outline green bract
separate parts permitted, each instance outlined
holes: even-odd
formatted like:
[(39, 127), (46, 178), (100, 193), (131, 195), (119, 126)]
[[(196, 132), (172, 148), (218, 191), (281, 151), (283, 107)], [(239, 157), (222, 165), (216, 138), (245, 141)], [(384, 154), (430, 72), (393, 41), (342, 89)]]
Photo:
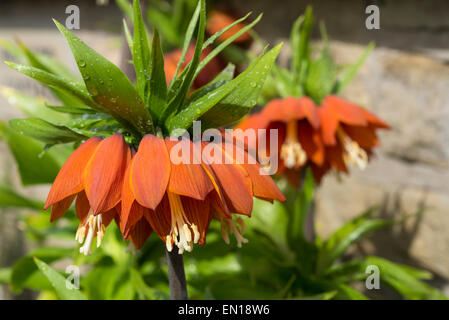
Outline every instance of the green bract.
[(291, 51), (290, 69), (285, 69), (275, 65), (273, 68), (273, 73), (267, 82), (263, 94), (264, 99), (268, 101), (274, 98), (293, 96), (300, 97), (304, 95), (310, 97), (319, 105), (322, 99), (327, 95), (340, 93), (345, 87), (354, 77), (368, 55), (374, 47), (374, 43), (370, 43), (360, 58), (353, 64), (343, 67), (335, 65), (329, 53), (328, 41), (326, 31), (323, 23), (320, 24), (320, 29), (323, 42), (323, 47), (316, 57), (312, 58), (310, 46), (310, 34), (314, 24), (314, 20), (311, 7), (308, 7), (304, 15), (301, 15), (295, 22), (292, 28), (290, 37)]
[[(82, 77), (82, 81), (64, 69), (51, 67), (47, 59), (33, 53), (21, 43), (17, 46), (4, 42), (3, 46), (20, 58), (25, 64), (6, 62), (12, 68), (39, 81), (49, 87), (62, 104), (58, 106), (48, 106), (28, 113), (34, 118), (10, 121), (12, 128), (23, 134), (42, 141), (48, 145), (72, 142), (77, 143), (93, 135), (107, 136), (117, 132), (122, 132), (129, 143), (137, 144), (142, 136), (148, 133), (154, 134), (161, 132), (166, 135), (176, 128), (188, 129), (196, 119), (205, 121), (205, 128), (227, 125), (237, 121), (249, 112), (255, 104), (263, 85), (279, 51), (280, 45), (258, 57), (245, 72), (233, 79), (233, 66), (231, 65), (210, 84), (190, 95), (192, 84), (199, 72), (232, 41), (259, 21), (260, 17), (226, 42), (220, 44), (200, 63), (202, 52), (222, 34), (235, 24), (230, 25), (211, 37), (205, 42), (206, 9), (204, 0), (199, 0), (187, 29), (181, 56), (175, 76), (167, 87), (164, 66), (164, 57), (160, 38), (156, 27), (152, 35), (151, 46), (149, 42), (150, 36), (147, 31), (138, 1), (134, 1), (132, 11), (124, 2), (120, 3), (132, 17), (134, 34), (132, 36), (125, 22), (124, 27), (129, 46), (136, 75), (136, 81), (134, 85), (119, 68), (92, 49), (62, 25), (55, 20), (56, 25), (66, 39), (73, 54)], [(192, 60), (182, 69), (186, 52), (195, 35), (196, 41), (195, 49)], [(238, 20), (240, 22), (246, 19), (248, 15)]]

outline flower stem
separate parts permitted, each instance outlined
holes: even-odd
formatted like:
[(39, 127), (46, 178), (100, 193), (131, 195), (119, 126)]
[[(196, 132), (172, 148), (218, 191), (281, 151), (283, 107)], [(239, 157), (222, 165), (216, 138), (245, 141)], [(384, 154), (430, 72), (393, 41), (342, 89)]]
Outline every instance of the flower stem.
[(185, 274), (184, 270), (183, 255), (178, 254), (178, 248), (175, 246), (171, 252), (166, 251), (166, 255), (168, 271), (169, 284), (171, 295), (171, 300), (184, 300), (188, 299)]

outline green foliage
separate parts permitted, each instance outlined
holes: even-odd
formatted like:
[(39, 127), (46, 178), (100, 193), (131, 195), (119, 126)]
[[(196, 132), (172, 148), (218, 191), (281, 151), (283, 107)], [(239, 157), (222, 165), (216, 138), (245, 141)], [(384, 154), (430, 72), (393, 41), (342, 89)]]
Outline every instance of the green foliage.
[(293, 96), (300, 97), (304, 95), (311, 97), (319, 105), (323, 98), (330, 94), (339, 94), (353, 78), (367, 57), (374, 47), (373, 43), (369, 44), (365, 51), (355, 63), (347, 66), (336, 66), (330, 54), (327, 36), (323, 22), (320, 25), (322, 40), (322, 49), (314, 56), (311, 52), (310, 37), (314, 24), (314, 19), (311, 7), (308, 7), (305, 13), (298, 18), (293, 25), (290, 36), (291, 51), (290, 68), (286, 69), (277, 66), (273, 67), (273, 72), (267, 81), (263, 91), (263, 98), (262, 104), (274, 98)]

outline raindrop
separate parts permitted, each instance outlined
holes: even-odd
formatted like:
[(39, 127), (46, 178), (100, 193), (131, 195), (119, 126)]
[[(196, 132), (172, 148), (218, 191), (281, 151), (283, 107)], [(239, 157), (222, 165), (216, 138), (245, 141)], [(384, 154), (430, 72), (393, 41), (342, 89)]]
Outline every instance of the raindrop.
[(258, 85), (254, 82), (251, 82), (250, 85), (250, 86), (254, 88)]
[(86, 66), (86, 62), (84, 60), (80, 60), (79, 65), (79, 66), (84, 68)]

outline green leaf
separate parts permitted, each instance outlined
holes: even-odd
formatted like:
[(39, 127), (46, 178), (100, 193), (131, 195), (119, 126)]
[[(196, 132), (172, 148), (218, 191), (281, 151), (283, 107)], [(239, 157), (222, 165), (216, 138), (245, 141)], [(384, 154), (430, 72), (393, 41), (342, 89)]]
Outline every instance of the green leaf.
[(116, 3), (119, 8), (120, 8), (127, 18), (132, 19), (133, 17), (133, 8), (131, 4), (128, 0), (116, 0)]
[(50, 123), (41, 119), (37, 118), (29, 118), (25, 119), (13, 119), (9, 121), (12, 128), (23, 134), (36, 139), (44, 142), (51, 145), (54, 144), (67, 143), (69, 142), (80, 141), (87, 138), (86, 136), (77, 133), (64, 126), (56, 125)]
[(160, 41), (159, 34), (155, 27), (154, 32), (152, 47), (152, 68), (150, 82), (149, 103), (150, 111), (155, 119), (155, 121), (159, 121), (167, 106), (167, 87), (164, 66), (164, 58), (162, 50)]
[(298, 195), (297, 195), (293, 205), (293, 209), (291, 213), (291, 217), (288, 230), (288, 240), (291, 246), (295, 248), (296, 244), (300, 244), (305, 238), (304, 231), (306, 220), (309, 213), (313, 198), (315, 185), (313, 176), (311, 170), (308, 168), (305, 175), (304, 180)]
[(26, 284), (28, 285), (30, 279), (34, 274), (38, 272), (36, 265), (33, 260), (33, 257), (37, 257), (42, 260), (46, 261), (48, 263), (61, 259), (65, 258), (69, 256), (73, 253), (73, 249), (64, 248), (58, 247), (43, 247), (33, 251), (28, 255), (18, 260), (13, 266), (10, 280), (11, 288), (14, 292), (19, 292)]
[(5, 62), (5, 64), (14, 69), (42, 83), (58, 89), (64, 92), (72, 95), (76, 97), (80, 100), (85, 104), (92, 108), (101, 111), (106, 110), (93, 101), (89, 94), (86, 90), (84, 85), (67, 79), (63, 77), (50, 73), (40, 69), (24, 65), (17, 64), (10, 62)]
[(211, 92), (225, 84), (233, 79), (235, 71), (235, 65), (229, 63), (212, 81), (190, 94), (186, 101), (186, 105), (187, 105)]
[(137, 90), (141, 98), (146, 104), (148, 97), (148, 85), (151, 73), (150, 50), (148, 43), (147, 33), (145, 27), (140, 6), (140, 0), (134, 0), (133, 5), (134, 8), (133, 13), (134, 28), (133, 49), (133, 62), (136, 74), (136, 78)]
[(303, 69), (307, 67), (309, 56), (309, 44), (310, 32), (314, 24), (312, 10), (311, 6), (308, 6), (305, 13), (303, 17), (299, 17), (296, 21), (292, 30), (291, 38), (292, 54), (292, 61), (291, 70), (295, 77), (297, 84), (300, 84), (302, 81), (301, 75), (305, 73)]
[(129, 48), (131, 53), (133, 52), (133, 38), (127, 24), (126, 19), (123, 19), (123, 26), (125, 35), (128, 45)]
[(142, 134), (154, 132), (152, 120), (148, 111), (136, 90), (130, 81), (126, 76), (119, 68), (85, 44), (71, 32), (55, 20), (55, 23), (60, 31), (65, 36), (74, 56), (87, 88), (94, 101), (103, 106), (115, 117), (119, 120), (123, 119), (132, 125)]
[(207, 64), (216, 56), (228, 46), (236, 39), (249, 30), (256, 24), (259, 22), (263, 15), (264, 14), (260, 14), (255, 20), (240, 30), (232, 36), (223, 42), (221, 43), (201, 61), (196, 71), (195, 76), (195, 78)]
[(50, 282), (55, 290), (59, 298), (63, 300), (88, 300), (80, 291), (75, 289), (71, 290), (66, 287), (66, 278), (52, 268), (44, 262), (36, 258), (33, 259), (40, 270), (47, 278)]
[(447, 297), (442, 292), (419, 280), (421, 278), (428, 278), (432, 276), (428, 274), (425, 275), (426, 272), (406, 266), (395, 263), (379, 257), (374, 257), (373, 256), (364, 258), (365, 268), (370, 265), (378, 266), (380, 275), (382, 281), (386, 283), (401, 294), (403, 296), (408, 299), (442, 299), (447, 300)]
[(59, 113), (63, 113), (75, 115), (94, 114), (97, 112), (92, 109), (79, 107), (63, 106), (53, 106), (45, 104), (45, 107), (55, 112)]
[(305, 83), (305, 87), (307, 95), (311, 97), (317, 104), (320, 104), (323, 98), (332, 92), (332, 91), (337, 70), (327, 50), (323, 50), (318, 58), (310, 63), (307, 78)]
[(17, 207), (30, 208), (39, 210), (43, 208), (43, 203), (39, 201), (27, 198), (19, 194), (9, 187), (5, 185), (0, 185), (0, 207)]
[(11, 275), (12, 271), (11, 268), (1, 268), (0, 271), (0, 284), (5, 284), (10, 283)]
[(251, 14), (251, 12), (248, 13), (248, 14), (241, 18), (235, 21), (221, 30), (217, 32), (208, 38), (203, 45), (202, 50), (203, 50), (210, 45), (214, 43), (217, 38), (218, 38), (227, 31), (234, 27), (236, 25), (242, 22), (248, 18)]
[(341, 92), (349, 83), (355, 76), (360, 68), (363, 64), (367, 57), (371, 52), (374, 48), (374, 42), (371, 42), (367, 47), (363, 53), (355, 63), (346, 68), (345, 69), (343, 73), (339, 76), (335, 84), (333, 91), (334, 94), (337, 94)]
[(52, 183), (54, 180), (62, 164), (65, 160), (63, 156), (61, 159), (61, 149), (43, 152), (44, 144), (41, 143), (35, 140), (19, 134), (2, 122), (0, 122), (0, 136), (8, 145), (17, 163), (22, 183), (25, 185), (45, 183)]
[(317, 273), (320, 274), (330, 267), (334, 261), (342, 255), (350, 245), (357, 241), (367, 233), (390, 225), (393, 222), (382, 219), (374, 219), (370, 218), (371, 212), (373, 210), (370, 210), (360, 216), (353, 219), (346, 223), (329, 237), (323, 244), (319, 253), (317, 269)]
[(341, 284), (337, 285), (338, 292), (335, 298), (347, 299), (354, 300), (369, 300), (367, 297), (355, 289), (345, 284)]
[(256, 104), (263, 87), (265, 81), (268, 76), (280, 50), (282, 43), (281, 43), (262, 56), (260, 60), (256, 62), (236, 78), (229, 83), (236, 81), (237, 85), (229, 94), (211, 109), (202, 114), (200, 119), (203, 123), (204, 129), (213, 127), (217, 127), (229, 125), (235, 123), (248, 113)]
[[(24, 53), (28, 61), (29, 65), (38, 69), (57, 75), (68, 76), (70, 80), (74, 81), (78, 80), (72, 74), (67, 71), (61, 71), (52, 67), (56, 64), (52, 60), (48, 61), (48, 65), (41, 62), (41, 59), (25, 46), (23, 43), (19, 42), (19, 46)], [(50, 86), (49, 88), (58, 99), (64, 104), (69, 105), (73, 105), (79, 103), (79, 100), (72, 96), (66, 94), (57, 89)]]
[(185, 60), (185, 56), (190, 45), (200, 14), (201, 8), (203, 5), (201, 0), (198, 0), (198, 3), (193, 15), (189, 23), (184, 40), (181, 56), (178, 62), (176, 70), (172, 79), (169, 86), (169, 90), (171, 90), (175, 83), (180, 69)]
[[(190, 89), (195, 78), (197, 69), (200, 62), (200, 60), (205, 33), (206, 19), (206, 15), (205, 0), (199, 0), (200, 9), (199, 18), (199, 23), (195, 50), (192, 58), (185, 68), (183, 74), (179, 77), (180, 85), (179, 89), (176, 90), (173, 98), (169, 101), (168, 106), (162, 118), (162, 122), (163, 121), (174, 112), (176, 112), (184, 101)], [(177, 69), (183, 61), (183, 57), (180, 58)], [(184, 53), (184, 47), (183, 50)]]
[(254, 106), (259, 95), (263, 84), (274, 63), (282, 44), (280, 44), (264, 55), (259, 56), (248, 69), (237, 77), (188, 105), (174, 117), (168, 119), (166, 126), (169, 131), (180, 128), (187, 129), (192, 125), (193, 121), (200, 119), (204, 124), (203, 129), (210, 127), (218, 127), (235, 122), (248, 113), (250, 109)]
[(68, 119), (68, 116), (54, 111), (47, 108), (45, 104), (45, 99), (41, 97), (28, 96), (20, 91), (11, 88), (5, 87), (1, 87), (0, 92), (5, 96), (10, 104), (15, 106), (19, 108), (22, 112), (29, 116), (34, 117), (38, 117), (43, 118), (51, 122), (62, 122)]

